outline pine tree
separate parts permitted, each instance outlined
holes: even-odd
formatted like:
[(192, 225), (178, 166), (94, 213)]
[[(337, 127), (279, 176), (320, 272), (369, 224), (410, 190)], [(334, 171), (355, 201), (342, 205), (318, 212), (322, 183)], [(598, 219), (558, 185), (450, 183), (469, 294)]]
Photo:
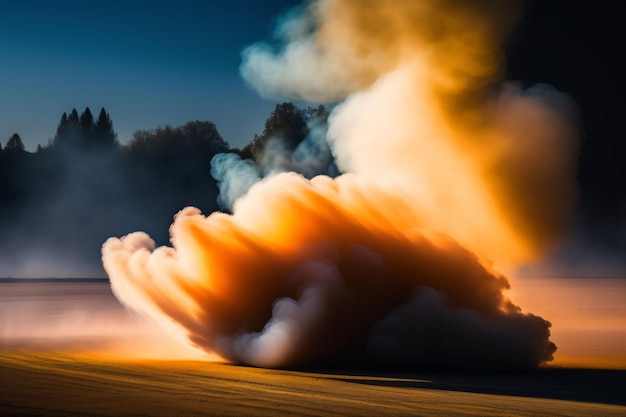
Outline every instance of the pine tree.
[(95, 127), (94, 124), (93, 116), (89, 108), (90, 107), (86, 107), (84, 111), (80, 116), (79, 120), (81, 127), (81, 135), (83, 138), (83, 140), (88, 140)]
[(66, 131), (65, 136), (62, 141), (63, 145), (71, 147), (77, 147), (80, 137), (80, 133), (81, 129), (80, 120), (77, 110), (74, 108), (68, 117), (67, 122), (67, 127)]
[(103, 146), (107, 147), (117, 145), (117, 135), (113, 129), (113, 124), (111, 120), (109, 115), (103, 107), (100, 112), (98, 119), (95, 125), (94, 130), (95, 141), (99, 146)]
[(79, 118), (77, 110), (74, 108), (73, 108), (68, 118), (68, 127), (72, 127), (78, 125), (79, 123)]
[(57, 128), (56, 134), (53, 140), (53, 144), (57, 146), (62, 146), (64, 141), (67, 137), (68, 125), (69, 125), (67, 113), (64, 112)]
[(20, 136), (16, 133), (14, 133), (8, 141), (6, 147), (5, 146), (5, 151), (12, 152), (23, 152), (24, 150), (24, 146)]

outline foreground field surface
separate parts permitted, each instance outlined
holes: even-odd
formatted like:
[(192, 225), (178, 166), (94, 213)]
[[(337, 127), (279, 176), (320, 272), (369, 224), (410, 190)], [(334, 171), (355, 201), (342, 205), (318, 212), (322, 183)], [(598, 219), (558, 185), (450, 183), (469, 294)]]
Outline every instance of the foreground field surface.
[(76, 355), (0, 351), (0, 416), (138, 416), (183, 416), (196, 415), (219, 416), (385, 416), (503, 416), (625, 416), (626, 412), (622, 396), (625, 380), (623, 371), (547, 370), (539, 373), (514, 375), (458, 375), (444, 374), (410, 375), (346, 372), (338, 373), (286, 371), (259, 369), (202, 361), (124, 361)]

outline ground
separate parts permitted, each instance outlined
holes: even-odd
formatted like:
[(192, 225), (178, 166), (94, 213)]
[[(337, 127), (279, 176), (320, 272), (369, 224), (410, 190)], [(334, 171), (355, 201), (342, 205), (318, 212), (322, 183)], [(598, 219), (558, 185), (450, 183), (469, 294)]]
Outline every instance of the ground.
[(459, 416), (626, 416), (626, 400), (623, 395), (626, 382), (626, 371), (567, 369), (551, 368), (529, 373), (507, 374), (397, 373), (383, 372), (267, 370), (207, 361), (124, 360), (77, 354), (0, 349), (0, 416), (178, 416), (202, 415), (213, 416), (432, 416), (450, 415)]

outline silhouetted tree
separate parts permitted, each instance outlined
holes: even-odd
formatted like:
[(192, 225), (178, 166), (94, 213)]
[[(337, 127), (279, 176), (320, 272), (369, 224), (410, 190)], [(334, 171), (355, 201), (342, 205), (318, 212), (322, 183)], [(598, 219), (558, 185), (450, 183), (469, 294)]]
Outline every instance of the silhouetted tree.
[(69, 124), (67, 114), (64, 112), (57, 128), (56, 135), (54, 139), (54, 143), (59, 144), (61, 143), (67, 132), (68, 126)]
[(74, 108), (68, 116), (64, 113), (58, 126), (56, 135), (53, 142), (57, 147), (71, 147), (75, 148), (78, 144), (80, 140), (81, 124), (77, 110)]
[(294, 149), (306, 136), (307, 132), (307, 123), (305, 111), (301, 110), (292, 103), (283, 103), (277, 105), (274, 111), (270, 117), (266, 122), (262, 137), (266, 140), (272, 137), (280, 136), (285, 141), (285, 145), (290, 149)]
[(325, 123), (329, 114), (323, 104), (316, 108), (309, 107), (305, 109), (301, 109), (297, 107), (292, 103), (283, 103), (277, 105), (272, 113), (265, 123), (265, 127), (261, 135), (255, 135), (252, 141), (237, 153), (243, 158), (255, 159), (257, 162), (261, 162), (263, 158), (265, 148), (270, 140), (275, 139), (280, 140), (282, 144), (287, 152), (293, 152), (302, 141), (306, 138), (309, 133), (309, 125), (312, 123)]
[[(209, 122), (194, 121), (178, 127), (166, 126), (151, 130), (142, 130), (134, 132), (133, 138), (125, 147), (130, 157), (138, 164), (151, 165), (151, 171), (162, 171), (165, 175), (174, 176), (180, 170), (184, 171), (201, 168), (208, 173), (210, 159), (217, 153), (228, 151), (228, 144), (219, 133), (213, 123)], [(171, 168), (176, 168), (172, 172)]]
[(94, 129), (95, 143), (99, 146), (109, 147), (117, 145), (117, 135), (113, 129), (113, 124), (111, 120), (109, 115), (103, 107), (100, 112), (99, 116)]
[(70, 148), (76, 150), (89, 150), (115, 147), (117, 144), (117, 135), (113, 129), (113, 124), (109, 115), (103, 107), (101, 110), (98, 118), (96, 122), (89, 107), (86, 107), (83, 113), (78, 117), (78, 112), (74, 108), (68, 117), (64, 112), (58, 125), (56, 135), (52, 142), (52, 145), (63, 148)]
[(259, 162), (262, 159), (264, 150), (268, 142), (272, 139), (277, 139), (282, 141), (287, 150), (293, 151), (296, 147), (307, 135), (307, 120), (305, 112), (297, 107), (292, 103), (284, 103), (276, 105), (275, 109), (266, 121), (262, 135), (255, 135), (254, 139), (245, 147), (241, 150), (241, 154), (245, 157), (251, 157)]
[[(19, 134), (15, 133), (9, 139), (2, 153), (2, 160), (0, 164), (0, 201), (2, 205), (0, 211), (8, 210), (18, 214), (21, 206), (28, 196), (28, 188), (31, 177), (30, 173), (31, 169), (29, 158), (30, 154), (25, 151), (23, 143)], [(8, 218), (0, 214), (0, 218)]]
[(207, 214), (218, 209), (216, 200), (218, 192), (217, 185), (210, 173), (210, 161), (215, 154), (228, 151), (229, 146), (219, 133), (212, 122), (194, 121), (178, 127), (166, 126), (151, 130), (142, 130), (134, 132), (132, 140), (123, 148), (125, 171), (124, 175), (135, 201), (140, 201), (143, 215), (140, 226), (154, 234), (157, 242), (167, 243), (167, 229), (174, 214), (183, 207), (190, 205), (198, 207)]
[(8, 141), (6, 147), (5, 146), (5, 151), (10, 152), (17, 152), (15, 151), (23, 152), (24, 150), (24, 146), (20, 136), (16, 133), (11, 136), (11, 137)]
[(90, 107), (86, 107), (84, 111), (80, 116), (79, 120), (81, 128), (81, 135), (84, 139), (82, 140), (89, 139), (94, 129), (94, 121), (93, 116), (89, 108)]
[(79, 125), (79, 118), (77, 110), (74, 108), (73, 108), (68, 118), (68, 126), (70, 127), (74, 127)]

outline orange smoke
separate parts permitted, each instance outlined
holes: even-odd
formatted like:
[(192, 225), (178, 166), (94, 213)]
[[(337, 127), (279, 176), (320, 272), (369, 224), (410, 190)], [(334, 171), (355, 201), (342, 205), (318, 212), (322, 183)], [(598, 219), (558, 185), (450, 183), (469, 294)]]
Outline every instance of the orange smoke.
[(277, 31), (286, 39), (286, 45), (277, 56), (267, 45), (254, 45), (245, 51), (242, 72), (245, 79), (263, 95), (285, 95), (308, 100), (344, 100), (331, 117), (329, 136), (339, 169), (382, 183), (402, 188), (431, 226), (447, 233), (494, 261), (507, 265), (536, 256), (553, 243), (566, 223), (575, 192), (577, 133), (570, 120), (571, 104), (567, 98), (545, 85), (522, 91), (511, 84), (501, 84), (504, 62), (500, 46), (518, 14), (519, 2), (438, 0), (431, 1), (359, 0), (325, 0), (310, 3), (306, 12), (288, 21)]
[[(196, 209), (188, 208), (179, 213), (171, 229), (174, 250), (161, 248), (151, 253), (153, 243), (142, 233), (132, 234), (120, 240), (111, 238), (104, 246), (105, 266), (110, 275), (114, 291), (125, 302), (151, 316), (167, 316), (175, 320), (195, 345), (235, 361), (270, 367), (307, 363), (346, 353), (356, 348), (377, 350), (377, 332), (372, 333), (373, 326), (398, 306), (412, 311), (413, 291), (421, 287), (431, 289), (439, 305), (428, 309), (431, 315), (441, 310), (462, 316), (469, 328), (484, 336), (456, 346), (457, 334), (447, 326), (438, 329), (418, 328), (428, 338), (446, 338), (446, 342), (431, 340), (428, 344), (441, 345), (443, 355), (446, 349), (464, 352), (466, 359), (492, 365), (531, 366), (550, 359), (555, 347), (547, 340), (549, 324), (538, 318), (522, 315), (501, 293), (508, 285), (505, 279), (481, 264), (475, 256), (447, 237), (429, 231), (406, 203), (377, 186), (349, 175), (333, 180), (321, 176), (308, 181), (294, 173), (278, 175), (254, 187), (239, 201), (234, 217), (218, 213), (205, 218)], [(503, 339), (514, 339), (517, 351), (501, 353)], [(409, 360), (428, 363), (439, 358), (437, 353)], [(133, 292), (141, 298), (140, 303), (129, 297)], [(378, 323), (383, 333), (389, 331), (384, 324)]]
[[(157, 248), (147, 235), (138, 233), (105, 242), (102, 257), (114, 291), (123, 303), (156, 319), (201, 348), (235, 361), (262, 366), (288, 366), (347, 356), (416, 364), (455, 364), (479, 366), (532, 367), (551, 359), (556, 347), (549, 341), (549, 323), (536, 316), (524, 314), (501, 294), (509, 285), (492, 267), (504, 268), (542, 253), (559, 236), (575, 193), (576, 133), (569, 122), (570, 103), (566, 98), (545, 86), (522, 91), (511, 85), (499, 85), (502, 68), (501, 43), (517, 14), (513, 2), (440, 0), (432, 1), (319, 0), (284, 22), (277, 32), (285, 42), (278, 55), (267, 45), (254, 45), (245, 51), (241, 75), (263, 95), (281, 95), (310, 100), (342, 100), (329, 117), (328, 139), (339, 169), (348, 173), (335, 180), (319, 176), (309, 181), (294, 173), (279, 174), (260, 181), (234, 204), (233, 215), (215, 213), (205, 218), (193, 207), (182, 210), (171, 227), (173, 248)], [(244, 174), (231, 163), (229, 179)]]

